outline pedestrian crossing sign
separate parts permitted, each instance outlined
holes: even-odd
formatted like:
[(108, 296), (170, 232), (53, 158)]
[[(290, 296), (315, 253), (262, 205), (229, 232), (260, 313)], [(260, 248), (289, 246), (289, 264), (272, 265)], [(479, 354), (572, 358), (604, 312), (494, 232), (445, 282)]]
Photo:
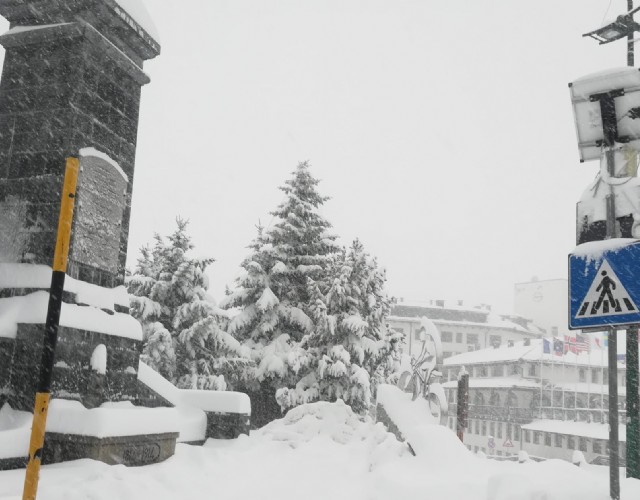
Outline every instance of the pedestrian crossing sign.
[[(640, 323), (640, 242), (636, 240), (623, 239), (589, 243), (579, 246), (576, 252), (569, 256), (569, 302), (570, 308), (569, 329), (579, 329), (612, 326)], [(588, 249), (597, 250), (589, 253)], [(608, 249), (602, 250), (603, 245)]]

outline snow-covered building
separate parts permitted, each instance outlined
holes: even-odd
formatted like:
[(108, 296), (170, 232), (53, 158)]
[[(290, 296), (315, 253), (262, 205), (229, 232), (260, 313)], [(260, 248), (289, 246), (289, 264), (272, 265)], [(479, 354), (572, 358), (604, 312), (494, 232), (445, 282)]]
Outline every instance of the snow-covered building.
[(405, 353), (414, 356), (418, 355), (422, 347), (422, 340), (419, 333), (421, 317), (428, 317), (436, 326), (441, 336), (444, 358), (459, 354), (495, 346), (505, 346), (528, 339), (540, 338), (542, 331), (523, 317), (494, 314), (488, 306), (467, 307), (461, 302), (450, 304), (441, 299), (425, 304), (412, 304), (401, 302), (394, 306), (388, 319), (388, 326), (405, 336)]
[[(449, 428), (455, 429), (457, 381), (458, 375), (463, 368), (469, 373), (469, 424), (464, 436), (464, 444), (473, 451), (482, 451), (488, 455), (503, 456), (517, 455), (520, 449), (535, 457), (571, 460), (575, 450), (581, 451), (588, 462), (601, 460), (608, 456), (608, 383), (607, 354), (602, 341), (592, 342), (590, 348), (569, 346), (569, 350), (554, 348), (552, 340), (536, 339), (498, 348), (490, 348), (458, 355), (445, 359), (443, 369), (443, 383), (450, 406)], [(624, 423), (626, 405), (625, 378), (626, 368), (623, 362), (618, 362), (618, 377), (620, 421)], [(621, 459), (625, 456), (626, 427), (620, 425)], [(624, 352), (624, 336), (620, 335), (619, 352)]]

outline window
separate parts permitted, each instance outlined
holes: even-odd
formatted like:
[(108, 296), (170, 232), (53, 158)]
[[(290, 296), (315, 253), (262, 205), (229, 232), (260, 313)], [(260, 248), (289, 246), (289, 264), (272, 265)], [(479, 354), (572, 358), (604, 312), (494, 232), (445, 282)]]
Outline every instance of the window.
[(514, 439), (518, 441), (520, 440), (520, 428), (518, 425), (514, 425)]
[(478, 340), (478, 335), (476, 334), (467, 334), (467, 344), (473, 345), (477, 345), (479, 343)]
[(482, 424), (482, 434), (483, 436), (487, 435), (487, 425), (486, 421), (483, 421)]
[(504, 374), (504, 370), (502, 365), (493, 365), (491, 369), (491, 375), (494, 377), (502, 377)]
[(422, 329), (416, 329), (414, 332), (414, 339), (419, 340), (421, 340)]
[(480, 433), (480, 422), (481, 421), (477, 420), (475, 422), (475, 433), (479, 435)]
[(602, 372), (603, 376), (603, 384), (606, 385), (608, 384), (609, 380), (608, 372), (605, 368)]
[(547, 446), (551, 446), (551, 434), (547, 432), (547, 433), (544, 434), (544, 444)]
[(523, 430), (523, 437), (525, 442), (528, 443), (530, 442), (530, 431), (526, 430)]
[(452, 342), (452, 332), (442, 332), (441, 334), (441, 338), (442, 342)]
[(512, 436), (512, 425), (511, 423), (507, 423), (506, 426), (506, 436), (507, 438), (511, 438)]
[(583, 437), (580, 437), (579, 440), (579, 450), (583, 452), (587, 452), (587, 439)]
[(456, 343), (463, 343), (463, 333), (461, 332), (457, 332), (456, 335)]
[(493, 347), (498, 347), (501, 345), (502, 341), (501, 337), (498, 335), (490, 335), (489, 338), (490, 346)]
[(479, 367), (478, 368), (480, 377), (487, 377), (488, 373), (488, 371), (487, 366), (483, 365)]
[(555, 434), (555, 446), (561, 448), (563, 447), (564, 436), (560, 434)]
[(594, 454), (602, 454), (602, 446), (600, 441), (598, 440), (593, 440), (592, 443), (592, 449)]
[(500, 395), (497, 391), (493, 390), (490, 396), (489, 403), (490, 407), (491, 406), (497, 407), (501, 405), (501, 400)]
[(401, 327), (393, 327), (392, 329), (399, 333), (404, 334), (405, 332), (405, 328)]
[(579, 371), (579, 382), (586, 382), (586, 371), (584, 368), (580, 368)]
[(572, 450), (576, 449), (575, 448), (575, 438), (572, 436), (567, 436), (567, 449)]
[(520, 369), (519, 371), (519, 366), (516, 364), (511, 364), (509, 367), (509, 374), (512, 375), (519, 375)]
[(501, 422), (498, 422), (497, 425), (497, 436), (500, 440), (503, 436), (503, 426)]
[(490, 434), (491, 436), (495, 436), (495, 422), (490, 422), (489, 428), (490, 430)]
[(591, 382), (594, 383), (598, 383), (598, 371), (596, 370), (592, 370), (591, 373)]
[(443, 354), (443, 359), (445, 359), (452, 356), (452, 352), (450, 352), (444, 351)]
[(532, 363), (528, 365), (528, 375), (531, 376), (536, 376), (537, 374), (537, 365)]
[(533, 434), (533, 444), (540, 444), (541, 432), (537, 431), (534, 431)]

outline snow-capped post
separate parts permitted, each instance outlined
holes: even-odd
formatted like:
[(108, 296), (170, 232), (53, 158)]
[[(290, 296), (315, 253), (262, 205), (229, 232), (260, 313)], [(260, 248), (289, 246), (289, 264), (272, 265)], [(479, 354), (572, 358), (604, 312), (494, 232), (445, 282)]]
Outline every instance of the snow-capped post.
[(79, 160), (75, 158), (67, 158), (53, 263), (53, 268), (45, 328), (44, 343), (41, 360), (39, 378), (35, 401), (28, 459), (23, 494), (23, 500), (35, 499), (38, 485), (40, 467), (42, 458), (55, 352), (57, 337), (67, 265), (79, 168)]
[(463, 366), (458, 377), (457, 404), (457, 435), (461, 442), (463, 442), (464, 432), (468, 425), (469, 401), (469, 375)]

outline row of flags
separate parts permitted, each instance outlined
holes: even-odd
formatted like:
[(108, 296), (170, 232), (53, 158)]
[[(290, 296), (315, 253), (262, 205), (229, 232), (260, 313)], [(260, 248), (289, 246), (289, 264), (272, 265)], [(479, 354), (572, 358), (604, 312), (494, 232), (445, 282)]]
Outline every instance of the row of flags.
[[(543, 352), (547, 354), (552, 354), (562, 356), (570, 352), (576, 354), (583, 352), (590, 353), (592, 349), (603, 350), (608, 347), (608, 334), (604, 333), (601, 338), (598, 334), (591, 336), (584, 334), (577, 334), (574, 336), (566, 335), (562, 338), (543, 339)], [(617, 361), (624, 363), (626, 362), (626, 355), (623, 353), (617, 353)]]
[[(591, 340), (587, 335), (581, 334), (577, 334), (574, 336), (568, 335), (564, 335), (564, 338), (543, 339), (543, 352), (549, 354), (553, 353), (556, 355), (561, 356), (570, 352), (577, 354), (584, 352), (590, 352), (592, 347)], [(593, 339), (596, 348), (603, 349), (607, 344), (607, 340), (594, 337)]]

